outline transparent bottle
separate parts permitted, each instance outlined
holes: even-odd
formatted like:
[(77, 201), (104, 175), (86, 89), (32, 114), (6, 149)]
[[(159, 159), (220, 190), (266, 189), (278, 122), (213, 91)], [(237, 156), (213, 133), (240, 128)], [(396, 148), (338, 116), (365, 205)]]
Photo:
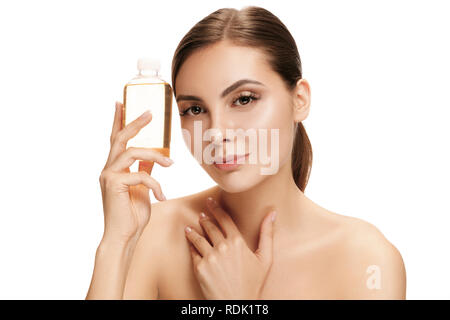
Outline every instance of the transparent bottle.
[[(142, 128), (135, 137), (128, 140), (127, 147), (139, 147), (150, 148), (162, 154), (167, 157), (170, 157), (171, 121), (172, 111), (172, 89), (170, 85), (159, 76), (160, 64), (158, 60), (150, 58), (139, 58), (137, 64), (138, 74), (127, 83), (124, 88), (122, 128), (134, 120), (147, 110), (150, 109), (152, 114), (152, 119), (149, 124)], [(139, 162), (139, 171), (145, 171), (150, 174), (152, 170), (154, 162), (141, 160)]]

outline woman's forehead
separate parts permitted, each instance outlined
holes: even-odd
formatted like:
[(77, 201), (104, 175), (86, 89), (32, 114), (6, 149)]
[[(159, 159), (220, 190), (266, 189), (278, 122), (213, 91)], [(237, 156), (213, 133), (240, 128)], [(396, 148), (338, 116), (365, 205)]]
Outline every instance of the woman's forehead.
[(254, 79), (263, 83), (273, 76), (273, 72), (267, 62), (264, 54), (259, 49), (220, 43), (204, 48), (197, 51), (187, 58), (181, 67), (176, 79), (176, 88), (177, 94), (191, 93), (196, 91), (214, 88), (221, 90), (233, 82), (239, 79)]

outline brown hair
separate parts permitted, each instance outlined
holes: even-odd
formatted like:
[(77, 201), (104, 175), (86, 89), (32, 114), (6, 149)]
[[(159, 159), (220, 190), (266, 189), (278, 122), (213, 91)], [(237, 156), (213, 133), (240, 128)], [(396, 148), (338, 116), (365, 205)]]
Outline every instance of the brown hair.
[[(301, 61), (295, 41), (285, 25), (274, 15), (269, 11), (263, 8), (254, 6), (247, 6), (239, 10), (232, 8), (222, 8), (208, 15), (191, 28), (187, 34), (183, 37), (175, 51), (172, 63), (172, 82), (174, 94), (176, 95), (175, 80), (183, 62), (196, 50), (211, 45), (220, 41), (225, 40), (237, 45), (260, 49), (264, 52), (272, 69), (280, 75), (287, 89), (291, 92), (295, 87), (298, 80), (302, 78), (302, 72)], [(294, 181), (301, 191), (305, 190), (310, 174), (312, 163), (312, 147), (303, 125), (300, 121), (296, 126), (292, 155), (292, 169)]]

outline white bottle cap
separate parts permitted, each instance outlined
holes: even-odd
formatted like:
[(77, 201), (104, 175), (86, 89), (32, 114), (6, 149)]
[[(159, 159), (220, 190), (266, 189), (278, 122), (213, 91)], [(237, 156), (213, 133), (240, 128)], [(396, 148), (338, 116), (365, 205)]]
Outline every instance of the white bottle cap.
[(140, 59), (139, 57), (137, 64), (137, 68), (139, 71), (140, 74), (143, 71), (154, 71), (157, 73), (159, 72), (160, 68), (160, 62), (159, 60), (155, 58), (145, 57), (141, 57)]

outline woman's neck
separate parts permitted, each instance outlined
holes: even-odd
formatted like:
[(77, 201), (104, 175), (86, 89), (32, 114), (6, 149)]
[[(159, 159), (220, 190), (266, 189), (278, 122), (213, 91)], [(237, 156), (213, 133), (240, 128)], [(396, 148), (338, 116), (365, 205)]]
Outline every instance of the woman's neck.
[(298, 231), (298, 227), (301, 222), (303, 213), (308, 201), (301, 190), (297, 186), (293, 180), (290, 161), (288, 161), (275, 175), (271, 175), (254, 187), (246, 191), (237, 193), (229, 193), (217, 187), (217, 194), (216, 198), (224, 209), (231, 217), (251, 250), (256, 251), (258, 244), (261, 224), (265, 216), (273, 209), (277, 210), (277, 214), (274, 232), (288, 232), (294, 229)]

